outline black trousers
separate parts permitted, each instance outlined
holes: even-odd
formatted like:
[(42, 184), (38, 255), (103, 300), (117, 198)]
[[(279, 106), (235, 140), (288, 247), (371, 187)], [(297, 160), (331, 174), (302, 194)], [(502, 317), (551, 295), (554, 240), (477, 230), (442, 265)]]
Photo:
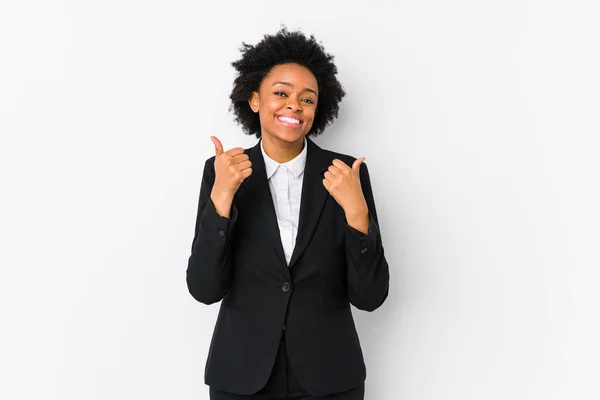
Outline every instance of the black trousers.
[(274, 367), (270, 377), (264, 388), (254, 395), (238, 395), (225, 392), (210, 388), (210, 399), (213, 400), (305, 400), (364, 400), (364, 393), (365, 389), (364, 382), (362, 386), (340, 393), (319, 397), (311, 396), (302, 389), (293, 372), (287, 356), (285, 345), (285, 331), (284, 331)]

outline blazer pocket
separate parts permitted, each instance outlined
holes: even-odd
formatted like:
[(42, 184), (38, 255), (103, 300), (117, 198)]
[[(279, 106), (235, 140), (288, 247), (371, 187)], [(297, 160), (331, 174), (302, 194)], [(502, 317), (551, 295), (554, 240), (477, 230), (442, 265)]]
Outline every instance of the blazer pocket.
[(349, 304), (340, 304), (342, 305), (337, 305), (326, 308), (324, 312), (326, 313), (330, 313), (338, 311), (347, 309), (349, 306)]
[(237, 311), (244, 311), (242, 310), (244, 309), (239, 306), (238, 305), (225, 302), (223, 302), (223, 306)]

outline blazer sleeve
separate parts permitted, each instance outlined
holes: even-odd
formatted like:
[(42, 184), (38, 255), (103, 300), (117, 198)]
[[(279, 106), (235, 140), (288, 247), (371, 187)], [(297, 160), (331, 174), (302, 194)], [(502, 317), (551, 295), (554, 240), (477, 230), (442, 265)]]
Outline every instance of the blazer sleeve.
[(214, 164), (214, 156), (206, 160), (201, 184), (195, 228), (195, 232), (187, 267), (186, 276), (187, 286), (190, 293), (197, 301), (209, 305), (222, 299), (227, 291), (230, 282), (232, 257), (230, 243), (238, 215), (237, 209), (233, 203), (229, 218), (220, 216), (217, 212), (210, 196), (215, 177)]
[(346, 245), (347, 273), (347, 283), (349, 299), (352, 304), (359, 309), (367, 311), (373, 311), (382, 305), (388, 296), (389, 282), (389, 268), (386, 260), (378, 223), (378, 219), (367, 165), (363, 162), (360, 169), (360, 179), (363, 192), (369, 211), (369, 218), (368, 233), (365, 234), (353, 228), (346, 223), (345, 241)]

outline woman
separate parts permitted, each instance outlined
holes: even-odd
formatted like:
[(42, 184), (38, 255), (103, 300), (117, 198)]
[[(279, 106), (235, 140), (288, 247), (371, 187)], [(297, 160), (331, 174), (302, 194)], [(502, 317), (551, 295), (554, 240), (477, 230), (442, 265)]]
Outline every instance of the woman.
[(238, 72), (230, 98), (235, 115), (244, 132), (260, 139), (254, 147), (224, 150), (220, 140), (212, 136), (216, 154), (205, 162), (195, 232), (187, 270), (187, 284), (192, 297), (207, 305), (222, 300), (206, 364), (205, 383), (210, 386), (210, 399), (363, 399), (366, 370), (349, 304), (366, 311), (376, 310), (388, 297), (389, 271), (383, 248), (368, 170), (364, 160), (322, 149), (309, 138), (320, 134), (338, 115), (339, 104), (345, 93), (336, 76), (337, 70), (332, 58), (314, 38), (282, 28), (276, 35), (266, 35), (256, 46), (244, 45), (241, 58), (232, 64)]

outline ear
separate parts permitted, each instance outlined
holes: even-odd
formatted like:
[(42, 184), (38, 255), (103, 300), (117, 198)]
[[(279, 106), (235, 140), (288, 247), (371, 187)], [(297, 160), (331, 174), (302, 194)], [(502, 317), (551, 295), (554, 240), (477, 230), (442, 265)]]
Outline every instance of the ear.
[(258, 113), (259, 109), (259, 96), (258, 92), (254, 91), (250, 96), (249, 100), (248, 100), (250, 107), (253, 111), (253, 112)]

